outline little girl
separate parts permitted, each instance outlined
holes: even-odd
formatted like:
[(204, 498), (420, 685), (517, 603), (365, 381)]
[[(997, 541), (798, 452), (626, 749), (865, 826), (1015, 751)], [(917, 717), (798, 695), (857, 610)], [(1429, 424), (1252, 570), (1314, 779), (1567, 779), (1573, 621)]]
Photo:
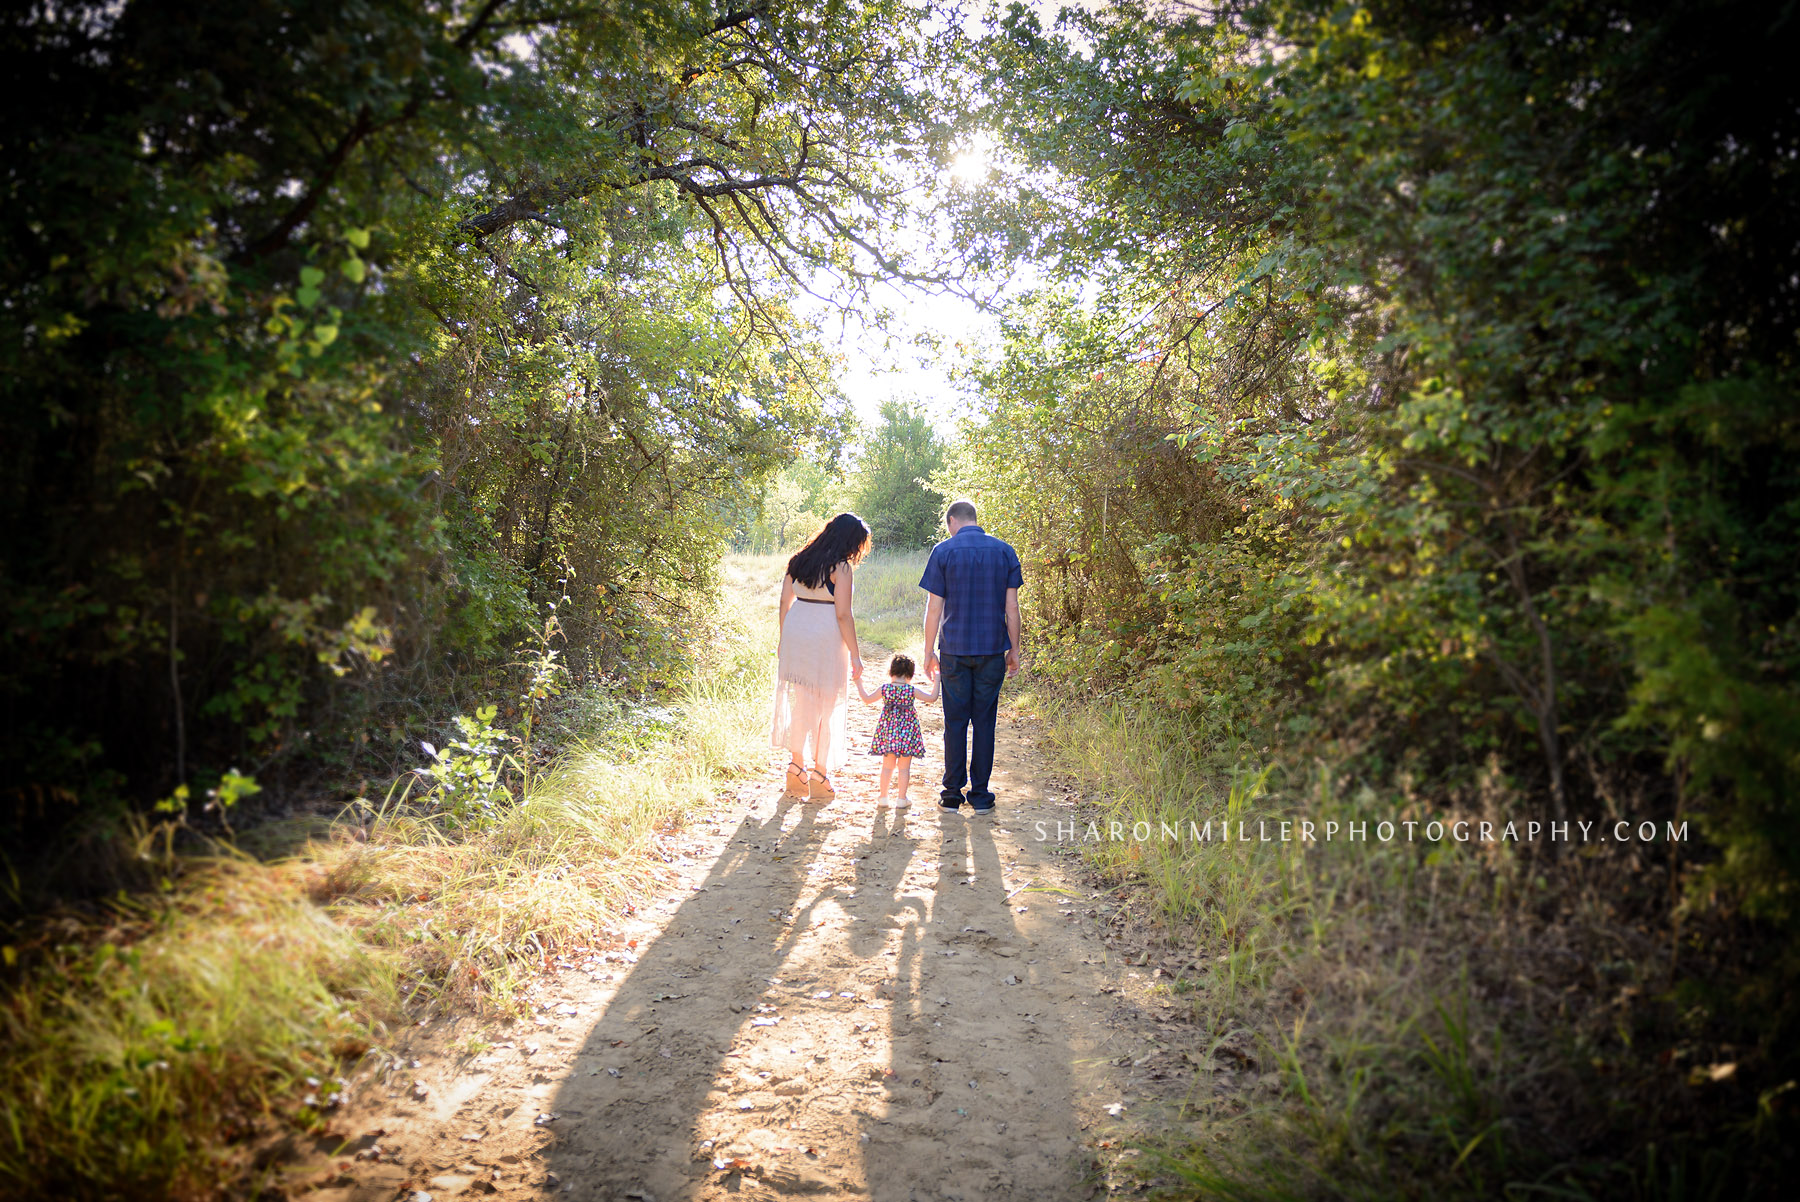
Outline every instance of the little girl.
[(886, 805), (890, 778), (898, 764), (896, 809), (909, 806), (910, 763), (913, 757), (925, 755), (925, 747), (914, 703), (916, 697), (928, 703), (938, 700), (939, 685), (917, 686), (913, 684), (914, 662), (906, 655), (895, 655), (890, 664), (890, 681), (874, 691), (868, 690), (859, 680), (856, 687), (863, 701), (869, 703), (881, 698), (884, 702), (869, 754), (883, 756), (877, 805)]

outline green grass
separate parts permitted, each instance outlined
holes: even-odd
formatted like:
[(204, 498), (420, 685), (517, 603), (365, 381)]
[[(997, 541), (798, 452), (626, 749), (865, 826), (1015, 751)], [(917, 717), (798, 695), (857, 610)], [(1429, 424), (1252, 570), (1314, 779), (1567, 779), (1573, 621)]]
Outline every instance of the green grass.
[(183, 863), (185, 878), (171, 896), (119, 905), (109, 924), (65, 924), (68, 941), (52, 948), (10, 991), (0, 1014), (0, 1197), (71, 1199), (202, 1196), (248, 1169), (239, 1139), (265, 1130), (272, 1115), (305, 1128), (327, 1107), (341, 1060), (362, 1053), (397, 1013), (396, 961), (369, 949), (307, 901), (289, 872), (223, 856)]
[(658, 712), (629, 714), (622, 730), (612, 709), (603, 739), (570, 748), (534, 782), (528, 804), (506, 806), (487, 827), (455, 829), (406, 787), (351, 808), (301, 855), (266, 864), (228, 850), (201, 857), (169, 852), (171, 828), (140, 832), (138, 850), (168, 877), (154, 897), (120, 900), (108, 915), (67, 915), (44, 921), (37, 936), (7, 950), (9, 978), (0, 1017), (0, 1198), (202, 1198), (260, 1188), (250, 1149), (281, 1133), (321, 1130), (337, 1083), (365, 1053), (390, 1054), (388, 1027), (447, 1006), (498, 1015), (523, 1011), (540, 973), (564, 953), (605, 940), (609, 925), (660, 876), (659, 841), (730, 777), (765, 765), (779, 569), (770, 582), (760, 560), (726, 562), (726, 605), (697, 639), (709, 650), (701, 672)]
[[(1492, 983), (1515, 967), (1489, 936), (1510, 921), (1512, 865), (1484, 863), (1451, 847), (1427, 852), (1404, 844), (1195, 843), (1156, 840), (1090, 845), (1094, 869), (1126, 887), (1138, 914), (1190, 951), (1200, 972), (1177, 981), (1171, 991), (1191, 1005), (1207, 1047), (1250, 1045), (1263, 1068), (1258, 1074), (1215, 1075), (1236, 1060), (1220, 1058), (1198, 1074), (1187, 1117), (1197, 1123), (1195, 1140), (1145, 1134), (1135, 1164), (1146, 1180), (1180, 1183), (1171, 1196), (1243, 1199), (1485, 1197), (1546, 1163), (1522, 1152), (1508, 1116), (1532, 1105), (1534, 1083), (1553, 1077), (1559, 1045), (1540, 1015), (1502, 1015), (1492, 1004)], [(1254, 838), (1257, 824), (1298, 815), (1344, 822), (1394, 815), (1367, 792), (1341, 798), (1328, 771), (1301, 774), (1254, 762), (1250, 747), (1228, 737), (1214, 738), (1165, 713), (1039, 692), (1025, 703), (1040, 711), (1058, 766), (1089, 785), (1094, 818), (1127, 824), (1243, 821)]]
[(922, 647), (924, 606), (927, 594), (917, 586), (928, 557), (927, 551), (873, 555), (855, 570), (855, 605), (859, 640), (888, 651), (903, 652), (918, 660)]
[(722, 778), (760, 770), (767, 762), (766, 724), (773, 688), (774, 600), (757, 593), (754, 559), (727, 564), (734, 604), (714, 636), (709, 662), (669, 708), (669, 718), (652, 737), (630, 741), (613, 734), (602, 747), (576, 747), (534, 783), (529, 804), (507, 809), (492, 826), (475, 832), (446, 831), (434, 815), (405, 807), (369, 806), (340, 825), (335, 848), (323, 854), (314, 894), (371, 944), (401, 951), (409, 960), (412, 990), (500, 1012), (517, 1010), (530, 983), (553, 955), (603, 939), (609, 922), (659, 875), (650, 852), (660, 837), (711, 796)]

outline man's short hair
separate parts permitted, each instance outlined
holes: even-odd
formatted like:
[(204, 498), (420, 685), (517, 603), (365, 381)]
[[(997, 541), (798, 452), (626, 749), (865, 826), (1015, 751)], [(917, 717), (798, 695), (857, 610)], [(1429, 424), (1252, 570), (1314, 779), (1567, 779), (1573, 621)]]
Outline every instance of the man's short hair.
[(953, 519), (972, 524), (978, 522), (978, 515), (975, 505), (967, 499), (961, 499), (954, 502), (947, 508), (945, 516), (946, 524)]

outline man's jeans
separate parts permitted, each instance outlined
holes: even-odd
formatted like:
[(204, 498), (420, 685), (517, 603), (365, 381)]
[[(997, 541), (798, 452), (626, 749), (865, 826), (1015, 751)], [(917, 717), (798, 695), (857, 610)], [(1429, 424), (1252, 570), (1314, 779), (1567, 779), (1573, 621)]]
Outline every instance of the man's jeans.
[[(969, 786), (967, 799), (976, 810), (991, 809), (996, 799), (988, 787), (994, 756), (998, 700), (1005, 677), (1005, 654), (977, 656), (943, 656), (939, 670), (945, 726), (945, 768), (941, 798), (946, 804), (961, 805), (965, 778)], [(974, 731), (972, 755), (967, 738), (971, 723)]]

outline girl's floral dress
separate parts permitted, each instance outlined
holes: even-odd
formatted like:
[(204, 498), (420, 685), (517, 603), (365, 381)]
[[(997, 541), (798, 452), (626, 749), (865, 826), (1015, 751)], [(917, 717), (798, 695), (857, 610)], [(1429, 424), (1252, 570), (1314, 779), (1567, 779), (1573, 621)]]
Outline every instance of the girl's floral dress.
[(890, 754), (903, 757), (923, 757), (926, 751), (914, 703), (915, 695), (914, 686), (910, 683), (890, 681), (879, 688), (884, 701), (869, 754), (881, 756)]

